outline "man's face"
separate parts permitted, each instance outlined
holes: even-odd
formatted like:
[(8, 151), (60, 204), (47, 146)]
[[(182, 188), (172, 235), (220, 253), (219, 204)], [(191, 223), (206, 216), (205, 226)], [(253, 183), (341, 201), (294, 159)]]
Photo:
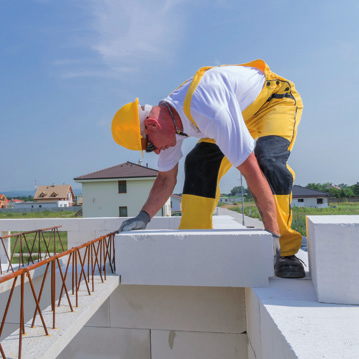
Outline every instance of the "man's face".
[(159, 155), (161, 151), (165, 150), (170, 147), (174, 147), (176, 144), (176, 140), (175, 133), (168, 128), (164, 125), (160, 125), (157, 120), (150, 119), (146, 119), (146, 126), (148, 142), (150, 142), (155, 148), (154, 152)]

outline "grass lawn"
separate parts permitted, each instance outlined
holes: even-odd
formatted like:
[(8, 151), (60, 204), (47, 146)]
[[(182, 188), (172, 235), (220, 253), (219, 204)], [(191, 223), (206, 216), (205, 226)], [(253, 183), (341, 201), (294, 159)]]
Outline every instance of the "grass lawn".
[(68, 211), (54, 212), (47, 210), (46, 210), (42, 212), (17, 213), (13, 212), (4, 213), (0, 213), (0, 219), (14, 219), (39, 218), (78, 218), (80, 217), (76, 216), (76, 212)]
[[(359, 203), (353, 203), (345, 202), (343, 203), (337, 203), (327, 208), (318, 208), (296, 207), (292, 207), (292, 212), (293, 216), (292, 223), (292, 228), (296, 230), (305, 236), (307, 235), (306, 230), (306, 216), (311, 215), (359, 215)], [(244, 202), (244, 209), (245, 215), (256, 218), (261, 218), (254, 202)], [(242, 208), (240, 203), (237, 205), (226, 205), (225, 207), (232, 210), (242, 213)]]

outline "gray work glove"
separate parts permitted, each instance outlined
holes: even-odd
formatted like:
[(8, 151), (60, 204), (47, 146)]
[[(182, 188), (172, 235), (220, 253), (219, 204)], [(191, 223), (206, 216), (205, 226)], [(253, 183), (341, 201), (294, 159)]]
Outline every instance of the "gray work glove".
[(150, 217), (148, 213), (144, 211), (140, 211), (138, 215), (136, 217), (125, 220), (121, 225), (118, 231), (118, 232), (136, 230), (145, 229), (147, 225), (150, 221)]

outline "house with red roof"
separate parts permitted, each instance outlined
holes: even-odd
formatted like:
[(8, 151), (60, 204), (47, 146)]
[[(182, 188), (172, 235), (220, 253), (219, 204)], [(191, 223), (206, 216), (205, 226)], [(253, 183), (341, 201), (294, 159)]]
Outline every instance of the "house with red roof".
[[(132, 217), (137, 215), (141, 209), (147, 198), (154, 182), (158, 174), (157, 170), (127, 161), (127, 162), (74, 178), (75, 182), (83, 184), (82, 185), (83, 217)], [(166, 203), (155, 216), (171, 216), (170, 199)]]

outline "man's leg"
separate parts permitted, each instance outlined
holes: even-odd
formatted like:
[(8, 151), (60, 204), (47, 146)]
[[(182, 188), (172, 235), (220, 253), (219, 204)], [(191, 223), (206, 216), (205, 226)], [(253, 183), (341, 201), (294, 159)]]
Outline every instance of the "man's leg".
[(216, 144), (202, 141), (197, 144), (191, 152), (187, 155), (185, 163), (185, 179), (182, 200), (182, 217), (179, 229), (209, 229), (213, 228), (212, 217), (220, 196), (219, 183), (223, 175), (230, 169), (231, 165), (227, 159)]
[(292, 217), (291, 206), (292, 195), (291, 193), (294, 180), (294, 171), (286, 164), (290, 154), (289, 148), (291, 144), (289, 140), (279, 136), (266, 136), (258, 139), (256, 145), (255, 152), (258, 162), (270, 185), (273, 193), (276, 205), (278, 223), (280, 230), (280, 236), (281, 258), (275, 269), (277, 276), (289, 278), (299, 278), (304, 277), (305, 273), (302, 264), (294, 255), (300, 248), (302, 240), (301, 234), (291, 228)]

